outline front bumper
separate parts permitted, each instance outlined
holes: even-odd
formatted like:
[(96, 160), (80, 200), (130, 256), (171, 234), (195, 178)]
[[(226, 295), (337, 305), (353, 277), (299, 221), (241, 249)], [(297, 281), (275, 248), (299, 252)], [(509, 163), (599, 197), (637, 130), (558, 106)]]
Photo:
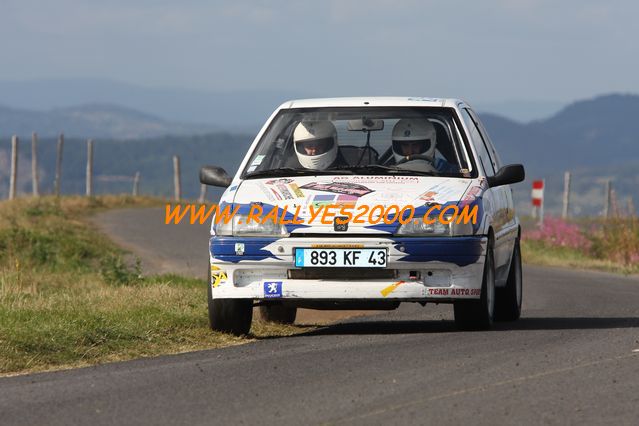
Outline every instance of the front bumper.
[[(295, 238), (245, 238), (212, 236), (210, 240), (211, 284), (213, 298), (245, 298), (270, 301), (285, 300), (341, 301), (352, 300), (436, 301), (443, 302), (465, 299), (475, 299), (480, 297), (487, 238), (483, 236), (463, 237), (388, 237), (372, 237), (353, 238), (349, 237)], [(296, 268), (294, 264), (294, 248), (318, 247), (387, 248), (389, 257), (386, 268), (381, 269), (362, 268), (341, 268), (337, 270), (329, 268)]]

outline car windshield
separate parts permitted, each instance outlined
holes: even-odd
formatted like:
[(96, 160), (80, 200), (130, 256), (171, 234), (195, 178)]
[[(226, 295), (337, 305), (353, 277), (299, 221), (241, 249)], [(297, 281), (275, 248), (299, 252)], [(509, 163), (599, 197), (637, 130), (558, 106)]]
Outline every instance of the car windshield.
[(280, 111), (269, 126), (242, 171), (242, 178), (327, 174), (359, 174), (384, 175), (388, 174), (463, 177), (475, 177), (465, 144), (461, 139), (454, 109), (434, 107), (341, 107), (337, 108), (310, 108), (288, 109)]

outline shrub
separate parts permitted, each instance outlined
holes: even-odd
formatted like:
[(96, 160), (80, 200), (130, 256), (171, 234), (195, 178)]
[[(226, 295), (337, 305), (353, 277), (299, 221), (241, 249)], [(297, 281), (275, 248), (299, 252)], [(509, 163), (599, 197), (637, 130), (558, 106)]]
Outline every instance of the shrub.
[(598, 258), (611, 260), (629, 266), (639, 264), (639, 219), (636, 217), (626, 217), (624, 218), (614, 218), (604, 221), (599, 228), (594, 230), (592, 236), (593, 242), (591, 252), (594, 257)]
[(539, 241), (551, 245), (572, 248), (587, 253), (592, 245), (591, 241), (583, 235), (578, 225), (556, 217), (548, 216), (544, 219), (544, 224), (538, 229), (525, 233), (524, 238), (531, 240)]

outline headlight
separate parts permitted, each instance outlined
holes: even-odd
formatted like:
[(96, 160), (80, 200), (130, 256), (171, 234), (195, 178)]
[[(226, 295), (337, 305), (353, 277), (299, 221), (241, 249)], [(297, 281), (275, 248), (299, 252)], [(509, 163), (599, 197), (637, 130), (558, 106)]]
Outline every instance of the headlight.
[(430, 235), (435, 236), (441, 235), (442, 236), (450, 236), (450, 225), (446, 225), (438, 220), (431, 224), (426, 223), (421, 220), (413, 220), (400, 226), (397, 231), (397, 235), (420, 236)]
[(433, 223), (426, 223), (420, 219), (413, 220), (399, 227), (395, 235), (416, 236), (456, 236), (473, 235), (473, 227), (471, 222), (464, 223), (464, 221), (457, 223), (457, 218), (453, 218), (450, 214), (443, 217), (446, 222), (447, 222), (453, 219), (451, 223), (445, 223), (437, 217)]
[(277, 224), (270, 220), (262, 224), (251, 219), (251, 223), (246, 223), (248, 215), (242, 215), (238, 214), (233, 217), (233, 220), (226, 223), (222, 221), (214, 226), (215, 234), (222, 236), (245, 236), (249, 237), (253, 236), (257, 237), (262, 236), (268, 236), (285, 237), (289, 235), (284, 224)]
[(224, 236), (232, 236), (233, 225), (232, 221), (225, 223), (221, 220), (218, 224), (214, 224), (213, 227), (215, 235)]

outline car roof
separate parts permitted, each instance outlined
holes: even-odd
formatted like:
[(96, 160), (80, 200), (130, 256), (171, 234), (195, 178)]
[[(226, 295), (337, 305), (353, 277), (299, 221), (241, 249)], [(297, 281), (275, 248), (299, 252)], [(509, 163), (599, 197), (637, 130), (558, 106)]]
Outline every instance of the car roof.
[(325, 98), (307, 99), (291, 100), (284, 103), (279, 107), (280, 109), (299, 108), (339, 107), (354, 107), (368, 105), (366, 106), (400, 107), (404, 106), (415, 107), (453, 107), (459, 104), (465, 104), (463, 100), (448, 98), (414, 97), (339, 97), (337, 98)]

